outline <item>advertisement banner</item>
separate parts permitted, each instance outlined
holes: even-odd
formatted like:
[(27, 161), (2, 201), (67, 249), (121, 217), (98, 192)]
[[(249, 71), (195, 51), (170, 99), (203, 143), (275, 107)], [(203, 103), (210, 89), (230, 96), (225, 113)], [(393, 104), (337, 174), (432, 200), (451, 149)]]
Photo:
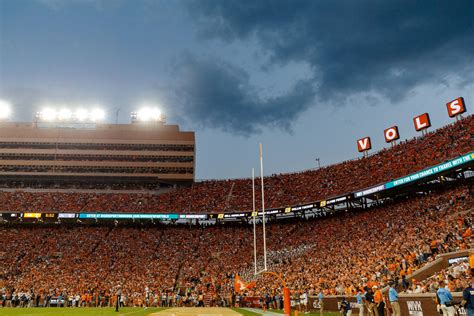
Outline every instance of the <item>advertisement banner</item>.
[(78, 218), (85, 219), (165, 219), (163, 220), (172, 219), (179, 219), (179, 215), (177, 214), (138, 214), (128, 213), (80, 213)]
[(386, 183), (384, 188), (388, 189), (405, 184), (430, 176), (449, 170), (469, 162), (474, 160), (474, 153), (470, 153), (449, 161), (421, 171)]

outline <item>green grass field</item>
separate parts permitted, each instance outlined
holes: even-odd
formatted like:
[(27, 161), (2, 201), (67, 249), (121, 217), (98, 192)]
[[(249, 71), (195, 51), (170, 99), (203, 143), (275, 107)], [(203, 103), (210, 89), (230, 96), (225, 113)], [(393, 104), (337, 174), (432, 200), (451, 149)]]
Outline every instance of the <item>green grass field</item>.
[[(241, 308), (233, 308), (231, 309), (245, 316), (257, 316), (261, 314), (254, 313)], [(324, 312), (323, 315), (326, 316), (339, 316), (342, 315), (338, 312)], [(315, 313), (310, 313), (306, 314), (302, 313), (299, 313), (299, 316), (320, 316), (319, 312)], [(271, 310), (271, 312), (281, 314), (283, 315), (284, 313), (283, 311), (279, 310)], [(292, 315), (294, 315), (294, 311), (292, 311)]]
[(261, 315), (250, 311), (247, 311), (241, 308), (230, 308), (233, 310), (241, 314), (241, 315), (248, 316), (258, 316)]
[[(342, 314), (339, 312), (323, 312), (323, 315), (326, 316), (339, 316)], [(306, 314), (301, 312), (299, 312), (298, 316), (320, 316), (320, 314), (319, 312), (315, 313), (310, 313)], [(279, 314), (283, 314), (284, 312), (279, 310), (273, 311), (272, 309), (272, 312), (279, 313)], [(294, 315), (294, 311), (292, 311), (292, 315)]]

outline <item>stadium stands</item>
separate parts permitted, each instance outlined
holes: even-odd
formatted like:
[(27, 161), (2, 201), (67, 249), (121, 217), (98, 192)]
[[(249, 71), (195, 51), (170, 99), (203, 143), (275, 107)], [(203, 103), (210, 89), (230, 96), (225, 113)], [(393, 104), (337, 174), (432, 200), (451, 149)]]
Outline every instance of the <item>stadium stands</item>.
[(410, 285), (406, 287), (405, 292), (408, 293), (412, 293), (416, 294), (421, 293), (435, 293), (438, 288), (439, 281), (445, 281), (448, 287), (451, 292), (462, 292), (470, 277), (470, 267), (468, 259), (464, 259), (449, 267), (441, 271), (422, 281), (418, 281), (415, 279), (410, 280)]
[[(364, 188), (395, 178), (403, 176), (468, 152), (474, 148), (474, 116), (472, 115), (462, 120), (429, 133), (425, 136), (401, 142), (392, 148), (385, 149), (369, 157), (344, 162), (319, 169), (296, 173), (273, 175), (265, 178), (266, 194), (266, 204), (269, 208), (286, 206), (315, 201)], [(103, 193), (99, 190), (95, 193), (38, 192), (0, 192), (0, 202), (4, 211), (18, 212), (28, 210), (68, 212), (82, 211), (87, 212), (168, 212), (181, 213), (185, 212), (214, 213), (225, 211), (242, 211), (252, 209), (252, 187), (250, 179), (207, 181), (194, 184), (191, 188), (182, 188), (166, 193), (157, 195), (150, 191), (135, 194), (125, 193)], [(260, 205), (260, 198), (257, 194), (257, 205)], [(255, 185), (260, 185), (258, 179)]]
[[(233, 288), (232, 278), (236, 272), (249, 279), (253, 271), (252, 230), (248, 225), (236, 224), (201, 226), (167, 225), (157, 224), (151, 227), (91, 226), (0, 226), (0, 234), (3, 244), (0, 256), (0, 291), (7, 297), (21, 293), (39, 295), (38, 303), (42, 305), (47, 297), (78, 297), (88, 305), (94, 305), (111, 294), (118, 285), (122, 286), (129, 305), (142, 305), (146, 286), (159, 298), (166, 292), (165, 304), (195, 304), (193, 297), (198, 301), (200, 297), (216, 304), (229, 299)], [(433, 260), (436, 254), (467, 248), (473, 240), (466, 232), (474, 222), (473, 195), (466, 186), (458, 187), (410, 198), (371, 209), (339, 214), (319, 220), (293, 220), (289, 222), (275, 222), (267, 226), (270, 264), (271, 269), (282, 273), (293, 291), (303, 290), (313, 294), (322, 289), (325, 294), (351, 294), (364, 285), (384, 285), (390, 280), (399, 279)], [(280, 290), (280, 284), (267, 277), (261, 277), (253, 294), (273, 293)], [(185, 302), (175, 302), (177, 292), (189, 299)], [(465, 281), (461, 277), (459, 287)]]
[[(144, 222), (120, 224), (111, 222), (95, 225), (87, 224), (5, 224), (0, 226), (0, 305), (49, 305), (61, 298), (82, 306), (112, 305), (114, 291), (121, 285), (124, 293), (124, 305), (143, 306), (146, 288), (150, 288), (152, 304), (166, 305), (229, 304), (233, 299), (233, 278), (237, 272), (246, 280), (253, 280), (253, 232), (251, 226), (244, 223), (217, 223), (213, 225), (182, 225)], [(463, 287), (467, 280), (461, 263), (418, 284), (405, 278), (434, 259), (437, 254), (472, 248), (472, 227), (474, 220), (472, 179), (456, 184), (440, 184), (430, 190), (418, 190), (365, 209), (361, 208), (348, 212), (338, 212), (321, 219), (295, 218), (269, 222), (267, 228), (269, 269), (282, 274), (294, 294), (298, 292), (351, 295), (364, 286), (384, 286), (391, 280), (400, 281), (405, 291), (433, 292), (435, 280), (444, 279), (455, 289)], [(276, 207), (313, 201), (364, 188), (408, 174), (466, 153), (474, 148), (474, 115), (421, 137), (404, 142), (368, 157), (298, 173), (275, 175), (266, 178), (267, 206)], [(140, 193), (82, 192), (19, 190), (1, 192), (0, 199), (3, 211), (80, 212), (212, 212), (247, 210), (251, 208), (251, 179), (207, 181), (158, 195), (146, 190)], [(281, 294), (281, 285), (274, 279), (262, 275), (255, 279), (257, 285), (248, 295)]]

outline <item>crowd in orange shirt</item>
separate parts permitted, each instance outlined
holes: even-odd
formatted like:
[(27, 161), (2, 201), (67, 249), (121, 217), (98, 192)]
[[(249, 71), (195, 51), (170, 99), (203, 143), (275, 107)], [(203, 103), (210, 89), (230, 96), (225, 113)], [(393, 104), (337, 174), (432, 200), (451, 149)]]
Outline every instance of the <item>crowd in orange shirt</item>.
[[(198, 302), (200, 297), (218, 305), (232, 294), (233, 277), (237, 272), (248, 282), (253, 276), (253, 237), (252, 226), (247, 224), (219, 224), (210, 226), (156, 225), (147, 227), (97, 226), (0, 226), (0, 238), (2, 245), (0, 251), (0, 293), (6, 295), (33, 292), (41, 297), (62, 293), (64, 297), (76, 297), (81, 304), (96, 305), (105, 297), (111, 298), (115, 288), (120, 285), (129, 305), (143, 305), (146, 286), (159, 299), (164, 292), (169, 298), (180, 293), (184, 301), (190, 302), (193, 296)], [(269, 269), (282, 274), (293, 292), (304, 291), (314, 295), (321, 290), (325, 294), (353, 294), (362, 286), (384, 286), (391, 280), (399, 280), (434, 259), (436, 254), (468, 248), (474, 237), (465, 235), (474, 222), (473, 195), (466, 185), (440, 192), (408, 198), (375, 208), (344, 213), (325, 218), (274, 222), (267, 225), (267, 237)], [(248, 295), (261, 295), (279, 291), (280, 285), (275, 279), (265, 276), (256, 279), (258, 285)], [(261, 250), (261, 238), (258, 243)]]
[(409, 286), (407, 286), (406, 291), (408, 293), (435, 293), (437, 290), (439, 285), (439, 281), (444, 281), (450, 292), (461, 292), (465, 287), (471, 276), (471, 267), (467, 258), (458, 262), (436, 273), (430, 277), (424, 280), (418, 281), (416, 279), (412, 279)]

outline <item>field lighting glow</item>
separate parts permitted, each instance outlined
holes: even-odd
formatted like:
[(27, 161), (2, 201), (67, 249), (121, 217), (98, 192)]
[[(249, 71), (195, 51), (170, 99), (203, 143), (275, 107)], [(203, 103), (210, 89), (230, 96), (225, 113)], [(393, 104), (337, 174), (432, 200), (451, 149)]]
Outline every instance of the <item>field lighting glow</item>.
[(84, 121), (88, 119), (89, 117), (89, 111), (86, 109), (84, 109), (80, 108), (75, 111), (74, 116), (80, 121)]
[(42, 110), (36, 114), (36, 119), (41, 121), (52, 122), (56, 121), (63, 122), (96, 122), (101, 121), (105, 119), (105, 111), (99, 108), (88, 109), (84, 108), (79, 108), (74, 110), (67, 108), (54, 109), (50, 107), (47, 107)]
[(54, 121), (57, 117), (57, 113), (54, 109), (48, 108), (46, 108), (40, 112), (42, 119), (46, 120), (47, 121)]
[(156, 108), (148, 107), (143, 107), (138, 111), (136, 112), (136, 116), (139, 121), (160, 121), (162, 117), (162, 115), (161, 110), (155, 107)]
[(12, 109), (11, 103), (5, 100), (0, 100), (0, 119), (6, 119), (10, 117), (11, 113), (11, 107)]
[(95, 121), (100, 121), (104, 119), (105, 117), (105, 111), (99, 108), (96, 108), (92, 110), (89, 115), (90, 119), (90, 120)]
[(68, 109), (61, 109), (58, 113), (58, 118), (61, 120), (68, 120), (72, 118), (72, 111)]

